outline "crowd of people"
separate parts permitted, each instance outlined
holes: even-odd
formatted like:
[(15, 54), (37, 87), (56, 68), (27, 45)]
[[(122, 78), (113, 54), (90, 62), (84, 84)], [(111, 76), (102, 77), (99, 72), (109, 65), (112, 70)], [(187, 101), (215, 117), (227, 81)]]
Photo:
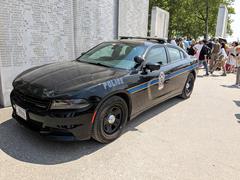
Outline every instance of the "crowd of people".
[(199, 60), (199, 65), (201, 66), (203, 65), (206, 72), (205, 76), (209, 76), (209, 74), (214, 74), (215, 71), (222, 71), (222, 75), (220, 76), (227, 76), (228, 73), (237, 73), (236, 86), (240, 88), (240, 44), (236, 41), (230, 44), (224, 39), (220, 38), (218, 39), (214, 38), (209, 40), (209, 41), (204, 40), (196, 41), (192, 39), (183, 38), (179, 38), (177, 39), (172, 39), (168, 42), (174, 45), (178, 46), (185, 50), (189, 55), (194, 56)]

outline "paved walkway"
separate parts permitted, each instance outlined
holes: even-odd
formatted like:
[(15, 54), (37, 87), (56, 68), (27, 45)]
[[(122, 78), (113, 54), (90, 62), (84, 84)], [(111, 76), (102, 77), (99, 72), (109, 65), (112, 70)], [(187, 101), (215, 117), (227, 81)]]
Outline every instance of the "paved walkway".
[(165, 180), (172, 179), (207, 180), (211, 179), (222, 180), (220, 179), (232, 180), (240, 178), (240, 125), (237, 121), (240, 115), (240, 90), (231, 86), (235, 80), (234, 74), (227, 77), (199, 77), (196, 83), (195, 89), (191, 99), (184, 101), (177, 98), (173, 99), (154, 108), (144, 113), (129, 124), (125, 133), (116, 141), (108, 145), (103, 145), (99, 144), (94, 141), (60, 143), (62, 142), (52, 142), (36, 135), (21, 127), (10, 117), (11, 109), (4, 109), (0, 110), (0, 180), (32, 179), (36, 180), (49, 179), (106, 179), (104, 180), (112, 179), (161, 179)]

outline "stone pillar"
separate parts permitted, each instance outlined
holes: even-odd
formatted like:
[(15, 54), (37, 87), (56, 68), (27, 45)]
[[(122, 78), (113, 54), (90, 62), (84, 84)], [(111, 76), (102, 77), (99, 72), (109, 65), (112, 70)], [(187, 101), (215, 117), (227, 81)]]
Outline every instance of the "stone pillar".
[(169, 12), (166, 11), (162, 9), (157, 7), (153, 7), (152, 11), (151, 20), (151, 36), (153, 37), (157, 37), (167, 39), (168, 37), (169, 19)]
[(218, 37), (226, 38), (227, 32), (228, 15), (228, 10), (226, 6), (224, 5), (220, 5), (218, 15), (217, 23), (216, 32), (215, 36)]
[(118, 34), (120, 36), (141, 36), (145, 37), (147, 36), (148, 26), (148, 14), (149, 4), (149, 0), (119, 0), (119, 15)]

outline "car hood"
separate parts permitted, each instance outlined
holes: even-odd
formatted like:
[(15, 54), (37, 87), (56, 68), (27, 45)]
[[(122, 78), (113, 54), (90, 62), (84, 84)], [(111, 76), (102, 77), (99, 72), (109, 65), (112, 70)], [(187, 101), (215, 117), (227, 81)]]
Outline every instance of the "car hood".
[(40, 67), (36, 67), (28, 70), (19, 75), (15, 80), (13, 84), (14, 88), (22, 93), (30, 95), (45, 97), (51, 97), (63, 94), (69, 92), (74, 91), (78, 91), (87, 87), (93, 86), (113, 78), (118, 78), (128, 73), (128, 71), (99, 66), (80, 62), (76, 61), (71, 61), (69, 62), (57, 63), (45, 65)]

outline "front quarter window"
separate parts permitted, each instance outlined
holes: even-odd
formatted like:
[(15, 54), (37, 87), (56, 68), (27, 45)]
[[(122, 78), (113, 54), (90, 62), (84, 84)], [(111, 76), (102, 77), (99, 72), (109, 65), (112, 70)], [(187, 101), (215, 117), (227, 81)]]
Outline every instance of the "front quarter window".
[(146, 47), (142, 45), (138, 45), (125, 43), (102, 43), (85, 54), (78, 59), (80, 62), (84, 62), (93, 64), (102, 65), (109, 67), (115, 68), (126, 69), (128, 70), (133, 68), (135, 65), (134, 57), (137, 56), (141, 56), (145, 53)]

